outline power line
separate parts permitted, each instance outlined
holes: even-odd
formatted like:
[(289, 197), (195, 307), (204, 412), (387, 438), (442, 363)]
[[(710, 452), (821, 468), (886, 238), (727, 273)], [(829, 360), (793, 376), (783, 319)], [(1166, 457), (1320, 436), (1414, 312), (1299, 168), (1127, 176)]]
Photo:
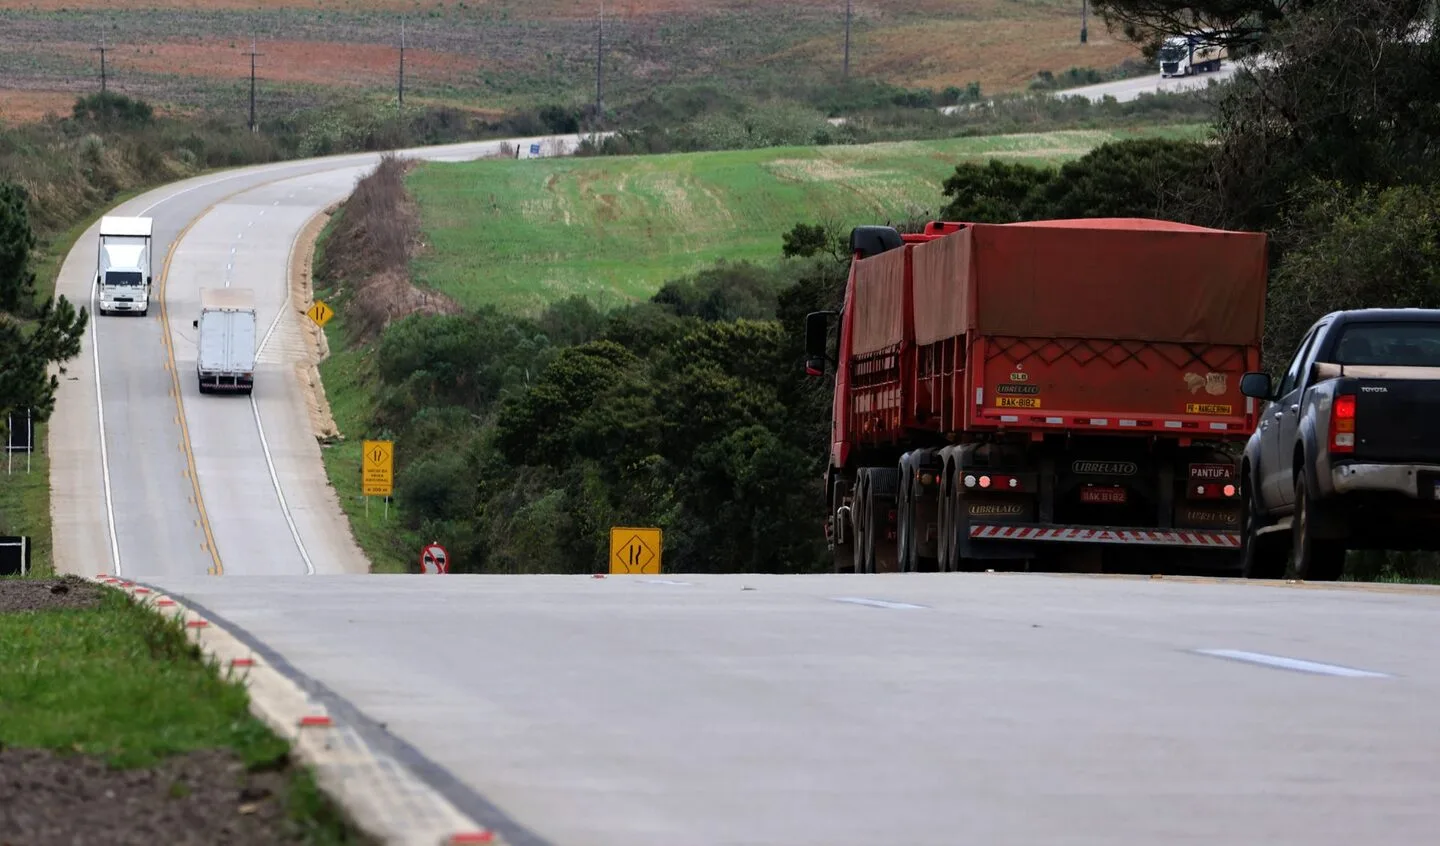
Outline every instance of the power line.
[(844, 49), (843, 72), (843, 77), (848, 80), (850, 67), (851, 31), (852, 27), (853, 11), (853, 0), (847, 0), (846, 11)]
[(604, 0), (600, 0), (599, 7), (599, 16), (597, 32), (596, 86), (595, 122), (598, 128), (603, 116), (603, 83), (604, 27)]
[(256, 58), (264, 54), (258, 53), (256, 49), (256, 40), (252, 36), (252, 48), (247, 54), (250, 58), (250, 80), (249, 103), (249, 126), (252, 133), (258, 131), (256, 116)]
[(406, 45), (406, 35), (405, 20), (402, 16), (401, 23), (398, 80), (398, 109), (403, 113), (404, 87), (404, 64)]
[(99, 52), (100, 56), (101, 90), (102, 95), (107, 92), (107, 73), (106, 54), (110, 48), (106, 47), (105, 32), (102, 30), (99, 47), (91, 48), (91, 52)]

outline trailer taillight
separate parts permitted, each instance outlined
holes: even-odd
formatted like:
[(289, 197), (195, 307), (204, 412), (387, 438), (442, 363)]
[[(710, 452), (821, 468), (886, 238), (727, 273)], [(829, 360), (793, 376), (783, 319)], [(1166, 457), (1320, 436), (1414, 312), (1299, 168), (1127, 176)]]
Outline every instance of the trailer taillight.
[(1194, 498), (1205, 499), (1222, 499), (1235, 497), (1238, 493), (1236, 485), (1232, 483), (1210, 483), (1208, 484), (1199, 484), (1191, 486), (1191, 493)]
[(1330, 419), (1330, 437), (1329, 452), (1334, 453), (1353, 453), (1355, 446), (1356, 399), (1354, 395), (1336, 395), (1332, 405)]
[(1012, 491), (1018, 491), (1023, 490), (1022, 481), (1015, 476), (984, 474), (979, 475), (967, 474), (963, 480), (965, 486), (969, 488), (994, 489)]

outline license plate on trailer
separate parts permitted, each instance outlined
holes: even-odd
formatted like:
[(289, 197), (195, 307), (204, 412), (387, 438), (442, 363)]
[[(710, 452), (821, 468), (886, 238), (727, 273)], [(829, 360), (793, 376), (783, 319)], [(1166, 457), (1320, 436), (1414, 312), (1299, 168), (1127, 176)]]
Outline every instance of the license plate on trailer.
[(1119, 487), (1086, 487), (1081, 489), (1080, 498), (1082, 502), (1092, 504), (1122, 504), (1126, 502), (1127, 496), (1126, 489)]

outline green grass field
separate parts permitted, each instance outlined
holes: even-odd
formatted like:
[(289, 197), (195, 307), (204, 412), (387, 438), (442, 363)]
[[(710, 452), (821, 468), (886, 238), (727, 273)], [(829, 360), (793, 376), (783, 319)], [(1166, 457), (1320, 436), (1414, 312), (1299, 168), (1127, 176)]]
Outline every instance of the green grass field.
[(788, 148), (655, 156), (503, 160), (425, 164), (409, 176), (409, 188), (419, 204), (427, 247), (415, 262), (416, 281), (447, 294), (469, 308), (488, 304), (531, 314), (550, 302), (578, 293), (605, 307), (652, 295), (664, 282), (724, 259), (769, 261), (781, 257), (781, 234), (800, 222), (834, 221), (845, 227), (934, 213), (943, 205), (941, 184), (958, 163), (998, 157), (1035, 163), (1056, 163), (1078, 157), (1104, 142), (1132, 137), (1200, 137), (1204, 130), (1196, 125), (1125, 130), (1091, 130), (847, 146)]

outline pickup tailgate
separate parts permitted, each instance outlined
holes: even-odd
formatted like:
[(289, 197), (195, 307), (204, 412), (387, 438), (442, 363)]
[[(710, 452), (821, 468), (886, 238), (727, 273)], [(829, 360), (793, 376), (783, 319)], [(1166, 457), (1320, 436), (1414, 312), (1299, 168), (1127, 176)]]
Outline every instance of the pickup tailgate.
[(1353, 394), (1355, 398), (1355, 424), (1356, 442), (1353, 456), (1356, 461), (1440, 463), (1440, 378), (1354, 378), (1345, 380), (1338, 386), (1337, 395)]

